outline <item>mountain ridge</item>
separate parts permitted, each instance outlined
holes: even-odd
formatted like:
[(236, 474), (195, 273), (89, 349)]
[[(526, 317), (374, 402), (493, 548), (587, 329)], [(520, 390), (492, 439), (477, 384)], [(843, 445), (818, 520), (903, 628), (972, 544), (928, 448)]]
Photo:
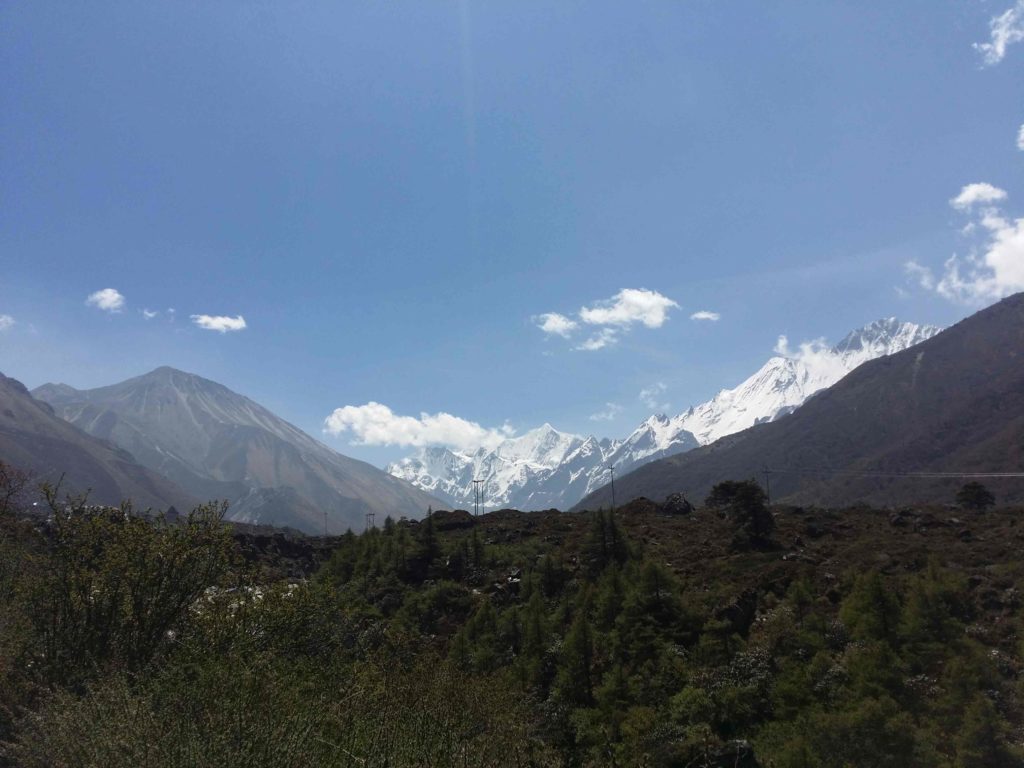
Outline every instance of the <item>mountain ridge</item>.
[(145, 467), (130, 453), (107, 441), (91, 436), (60, 418), (49, 404), (35, 399), (20, 381), (0, 374), (0, 459), (14, 466), (31, 472), (37, 481), (60, 485), (62, 493), (87, 493), (93, 503), (115, 506), (130, 499), (138, 510), (150, 508), (165, 510), (172, 505), (185, 512), (200, 500), (165, 477)]
[[(963, 320), (919, 344), (893, 354), (865, 362), (834, 385), (815, 395), (788, 417), (742, 430), (687, 454), (648, 464), (617, 480), (616, 494), (619, 501), (642, 496), (656, 498), (682, 490), (700, 498), (716, 481), (761, 477), (765, 467), (770, 468), (773, 499), (799, 504), (841, 505), (854, 503), (897, 504), (927, 501), (950, 501), (963, 477), (925, 478), (913, 473), (932, 472), (1021, 471), (1024, 467), (1024, 453), (1019, 436), (1024, 432), (1024, 294), (1016, 294)], [(1024, 499), (1019, 480), (985, 479), (1003, 502)], [(605, 487), (584, 498), (574, 509), (593, 508), (610, 503), (610, 491)]]
[(362, 528), (367, 514), (421, 517), (437, 500), (370, 465), (342, 455), (250, 399), (210, 379), (164, 366), (116, 384), (80, 391), (66, 385), (45, 384), (33, 392), (50, 404), (58, 415), (92, 435), (106, 439), (132, 452), (143, 465), (167, 475), (202, 498), (225, 498), (230, 501), (229, 520), (288, 525), (310, 532), (341, 531), (348, 527)]

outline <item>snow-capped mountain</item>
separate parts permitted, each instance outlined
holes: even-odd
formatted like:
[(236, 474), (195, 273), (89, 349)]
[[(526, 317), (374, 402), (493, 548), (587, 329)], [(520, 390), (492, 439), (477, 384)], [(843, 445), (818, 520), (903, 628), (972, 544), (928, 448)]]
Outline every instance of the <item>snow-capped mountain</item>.
[(821, 340), (800, 345), (797, 350), (789, 350), (784, 338), (780, 340), (777, 355), (769, 359), (761, 369), (734, 389), (721, 390), (712, 400), (691, 408), (676, 419), (681, 428), (690, 431), (702, 445), (758, 424), (772, 421), (793, 411), (815, 393), (836, 383), (848, 373), (868, 360), (895, 353), (928, 339), (941, 331), (938, 327), (898, 321), (895, 317), (876, 321), (847, 335), (842, 341), (831, 347)]
[(526, 510), (569, 507), (610, 480), (609, 466), (620, 476), (646, 463), (697, 447), (760, 423), (772, 421), (792, 412), (815, 393), (832, 385), (865, 361), (903, 350), (937, 334), (942, 329), (889, 319), (879, 320), (852, 332), (833, 347), (821, 341), (806, 343), (791, 351), (783, 338), (774, 355), (759, 371), (735, 388), (723, 390), (712, 399), (672, 418), (660, 414), (649, 417), (622, 441), (559, 432), (548, 423), (521, 436), (508, 439), (492, 450), (480, 449), (470, 454), (442, 447), (428, 447), (387, 467), (388, 472), (457, 507), (472, 508), (474, 496), (473, 479), (480, 479), (485, 509), (511, 507)]
[(696, 447), (698, 442), (689, 433), (673, 428), (668, 417), (657, 415), (649, 418), (624, 440), (611, 441), (561, 432), (546, 424), (521, 436), (507, 439), (492, 450), (480, 449), (472, 453), (460, 452), (444, 447), (428, 447), (387, 467), (388, 472), (456, 506), (472, 508), (474, 496), (473, 481), (479, 479), (485, 509), (508, 507), (529, 510), (567, 507), (610, 480), (609, 466), (622, 475), (643, 463)]

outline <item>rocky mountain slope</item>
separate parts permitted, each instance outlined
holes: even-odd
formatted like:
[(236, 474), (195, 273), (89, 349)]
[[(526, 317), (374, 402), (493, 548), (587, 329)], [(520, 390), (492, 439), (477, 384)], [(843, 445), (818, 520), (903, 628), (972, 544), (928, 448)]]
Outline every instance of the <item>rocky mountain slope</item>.
[(80, 391), (66, 385), (47, 384), (34, 390), (33, 396), (49, 403), (59, 416), (92, 435), (105, 439), (131, 452), (144, 465), (171, 478), (196, 497), (230, 500), (229, 519), (240, 522), (286, 525), (310, 532), (339, 531), (364, 528), (366, 514), (419, 517), (438, 501), (422, 491), (363, 462), (342, 456), (251, 400), (205, 378), (166, 367), (112, 386)]
[(833, 347), (819, 341), (771, 358), (759, 371), (735, 388), (723, 390), (712, 399), (672, 418), (657, 413), (646, 420), (624, 440), (612, 440), (562, 433), (547, 425), (506, 441), (493, 450), (480, 449), (474, 453), (459, 452), (443, 447), (429, 447), (387, 467), (387, 471), (456, 506), (471, 507), (474, 500), (473, 479), (480, 479), (486, 509), (506, 507), (528, 510), (569, 507), (610, 480), (609, 466), (620, 476), (646, 463), (679, 454), (757, 424), (770, 422), (792, 412), (813, 394), (829, 386), (866, 361), (906, 349), (937, 334), (940, 329), (887, 318), (854, 331)]
[[(916, 346), (888, 356), (866, 362), (836, 384), (814, 396), (787, 418), (753, 427), (686, 454), (651, 463), (616, 481), (617, 500), (639, 497), (660, 498), (681, 490), (700, 500), (713, 484), (725, 479), (761, 478), (765, 466), (770, 469), (772, 499), (815, 504), (875, 503), (888, 505), (922, 501), (950, 501), (963, 479), (961, 472), (1024, 472), (1024, 294), (1018, 294), (976, 314)], [(1021, 478), (987, 478), (982, 480), (1006, 503), (1024, 499)], [(577, 508), (592, 508), (610, 504), (610, 492), (606, 487), (583, 499)], [(927, 477), (921, 473), (954, 473), (954, 477)]]
[(90, 501), (100, 504), (116, 505), (129, 498), (139, 510), (150, 508), (163, 510), (173, 505), (181, 511), (190, 509), (197, 499), (167, 478), (139, 464), (130, 453), (85, 433), (58, 417), (50, 406), (33, 398), (21, 382), (0, 374), (0, 460), (31, 472), (37, 482), (60, 483), (61, 494), (89, 492)]

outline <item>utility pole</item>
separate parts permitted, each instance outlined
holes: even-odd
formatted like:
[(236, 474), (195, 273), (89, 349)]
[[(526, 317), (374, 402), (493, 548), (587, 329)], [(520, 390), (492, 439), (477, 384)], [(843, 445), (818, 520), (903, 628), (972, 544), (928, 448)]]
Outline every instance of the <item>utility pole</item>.
[(611, 481), (610, 485), (611, 489), (611, 512), (614, 513), (616, 505), (615, 500), (614, 472), (614, 466), (610, 464), (608, 467), (611, 477)]
[(479, 516), (480, 512), (480, 507), (482, 492), (480, 488), (480, 484), (485, 481), (481, 479), (473, 479), (474, 491), (474, 516)]
[(770, 507), (771, 499), (770, 479), (771, 471), (766, 464), (764, 465), (763, 472), (765, 480), (766, 494), (766, 504)]

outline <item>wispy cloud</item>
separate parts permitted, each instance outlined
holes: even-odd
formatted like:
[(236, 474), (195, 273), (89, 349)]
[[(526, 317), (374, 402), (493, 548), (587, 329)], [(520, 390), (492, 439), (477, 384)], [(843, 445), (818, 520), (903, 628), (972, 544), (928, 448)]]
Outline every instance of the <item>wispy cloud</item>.
[(577, 322), (566, 316), (555, 312), (550, 312), (535, 316), (534, 321), (539, 328), (546, 333), (552, 335), (557, 335), (563, 338), (569, 338), (579, 325)]
[(334, 436), (350, 433), (353, 437), (352, 444), (362, 445), (416, 447), (437, 445), (472, 451), (482, 447), (492, 449), (516, 432), (507, 424), (497, 429), (484, 427), (477, 423), (443, 412), (434, 414), (422, 413), (418, 417), (397, 415), (388, 406), (372, 401), (360, 406), (346, 406), (335, 409), (324, 421), (324, 431)]
[(925, 290), (933, 290), (935, 286), (935, 280), (934, 275), (931, 269), (912, 260), (905, 263), (904, 268), (906, 273)]
[(234, 317), (226, 316), (214, 316), (203, 314), (196, 314), (190, 316), (193, 323), (203, 329), (223, 333), (240, 331), (246, 328), (247, 324), (243, 316), (239, 315)]
[(10, 314), (0, 314), (0, 332), (5, 332), (13, 328), (16, 323), (15, 319)]
[(121, 312), (126, 303), (126, 299), (119, 291), (113, 288), (104, 288), (89, 295), (86, 300), (87, 306), (93, 306), (101, 310), (113, 313)]
[(604, 409), (589, 416), (589, 420), (597, 422), (606, 421), (613, 421), (623, 410), (622, 406), (612, 402), (607, 402)]
[(667, 386), (662, 382), (656, 382), (650, 386), (643, 388), (638, 395), (639, 400), (648, 408), (652, 410), (663, 411), (668, 411), (671, 405), (660, 398), (667, 390)]
[(691, 314), (689, 319), (697, 321), (708, 321), (715, 322), (720, 320), (721, 315), (716, 312), (705, 310), (701, 310)]
[(941, 277), (935, 277), (929, 269), (913, 262), (906, 264), (907, 273), (917, 278), (920, 285), (952, 301), (971, 303), (994, 301), (1024, 289), (1024, 218), (1010, 218), (995, 203), (1006, 201), (1007, 195), (1004, 191), (989, 184), (973, 184), (965, 187), (950, 203), (954, 208), (972, 217), (971, 222), (960, 231), (969, 239), (967, 255), (953, 255), (943, 265)]
[(1024, 40), (1024, 0), (1017, 0), (1014, 6), (999, 15), (992, 18), (989, 23), (990, 31), (990, 38), (988, 42), (974, 44), (974, 48), (981, 53), (985, 65), (992, 66), (1002, 61), (1006, 54), (1007, 48), (1011, 45)]
[(146, 320), (153, 319), (159, 315), (159, 311), (154, 311), (147, 309), (149, 308), (145, 308), (140, 311)]
[(596, 351), (615, 344), (618, 340), (618, 334), (614, 329), (608, 328), (603, 328), (574, 348), (580, 351)]
[(826, 339), (822, 337), (808, 341), (800, 342), (794, 349), (790, 344), (787, 336), (780, 335), (773, 350), (778, 355), (785, 358), (808, 361), (817, 358), (828, 360), (834, 359), (831, 348)]
[(1022, 124), (1018, 131), (1016, 141), (1016, 145), (1018, 149), (1024, 151), (1024, 124)]

